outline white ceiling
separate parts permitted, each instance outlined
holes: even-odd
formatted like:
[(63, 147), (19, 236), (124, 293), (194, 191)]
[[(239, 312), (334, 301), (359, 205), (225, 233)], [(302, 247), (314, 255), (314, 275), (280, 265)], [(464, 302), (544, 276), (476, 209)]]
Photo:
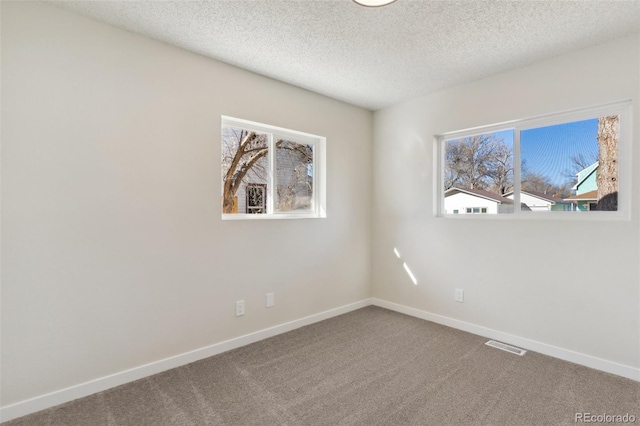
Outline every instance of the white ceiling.
[(225, 0), (203, 1), (66, 1), (49, 2), (68, 10), (316, 92), (373, 110), (558, 55), (640, 31), (640, 0), (524, 1), (468, 0), (464, 1), (398, 0), (387, 7), (365, 8), (349, 0)]

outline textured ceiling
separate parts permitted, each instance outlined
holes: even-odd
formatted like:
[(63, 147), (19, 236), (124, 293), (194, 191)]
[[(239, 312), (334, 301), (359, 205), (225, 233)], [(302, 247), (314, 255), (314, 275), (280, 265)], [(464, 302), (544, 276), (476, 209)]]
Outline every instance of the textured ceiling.
[(50, 1), (59, 7), (298, 86), (372, 110), (549, 58), (554, 56), (640, 31), (640, 0), (522, 1), (469, 1), (398, 0), (387, 7), (365, 8), (349, 0), (234, 0), (188, 1), (71, 1)]

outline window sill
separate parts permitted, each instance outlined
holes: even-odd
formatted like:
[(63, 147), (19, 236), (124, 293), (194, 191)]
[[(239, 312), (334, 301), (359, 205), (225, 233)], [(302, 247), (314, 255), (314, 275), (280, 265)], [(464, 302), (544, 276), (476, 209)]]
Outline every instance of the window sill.
[(553, 212), (524, 212), (517, 214), (443, 214), (436, 216), (440, 218), (459, 220), (513, 220), (518, 221), (522, 220), (529, 221), (546, 221), (550, 220), (569, 221), (627, 221), (631, 219), (630, 214), (624, 211), (610, 212), (599, 211), (583, 212), (568, 212), (557, 211)]
[(326, 214), (319, 214), (314, 212), (312, 213), (291, 213), (269, 214), (222, 214), (221, 217), (222, 220), (227, 220), (231, 221), (238, 220), (257, 220), (290, 219), (317, 219), (326, 218)]

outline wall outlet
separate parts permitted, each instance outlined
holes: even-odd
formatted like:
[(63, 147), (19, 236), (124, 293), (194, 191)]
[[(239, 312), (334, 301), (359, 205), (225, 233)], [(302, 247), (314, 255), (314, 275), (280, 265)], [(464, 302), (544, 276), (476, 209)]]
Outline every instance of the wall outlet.
[(266, 295), (266, 306), (267, 308), (272, 307), (275, 305), (274, 293), (269, 293), (267, 294)]
[(455, 297), (454, 295), (455, 301), (463, 303), (464, 301), (464, 290), (462, 289), (455, 289)]
[(236, 316), (241, 316), (245, 315), (245, 301), (243, 300), (239, 300), (241, 301), (236, 301)]

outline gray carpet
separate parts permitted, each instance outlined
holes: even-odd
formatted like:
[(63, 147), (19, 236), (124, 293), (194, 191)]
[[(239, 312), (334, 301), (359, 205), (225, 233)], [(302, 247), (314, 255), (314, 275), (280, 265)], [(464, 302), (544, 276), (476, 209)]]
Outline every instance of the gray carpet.
[(439, 425), (574, 425), (575, 413), (621, 415), (629, 413), (640, 423), (640, 383), (531, 352), (522, 357), (486, 346), (484, 338), (376, 307), (368, 307), (213, 357), (2, 424), (6, 426), (31, 425), (136, 425)]

